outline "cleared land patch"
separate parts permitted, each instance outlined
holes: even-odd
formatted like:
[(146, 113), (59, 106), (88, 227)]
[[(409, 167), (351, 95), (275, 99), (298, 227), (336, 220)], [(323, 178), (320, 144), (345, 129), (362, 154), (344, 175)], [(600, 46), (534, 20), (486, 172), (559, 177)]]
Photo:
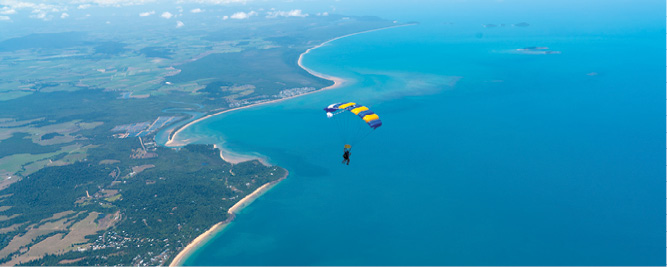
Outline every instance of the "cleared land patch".
[(66, 235), (62, 233), (56, 234), (47, 238), (40, 242), (30, 247), (28, 251), (6, 263), (10, 265), (18, 264), (20, 262), (25, 262), (41, 258), (47, 254), (62, 254), (69, 251), (77, 249), (77, 247), (72, 245), (83, 243), (87, 241), (85, 236), (94, 234), (98, 231), (107, 229), (117, 222), (120, 217), (118, 213), (107, 215), (97, 223), (95, 221), (101, 213), (95, 212), (91, 212), (86, 218), (73, 224)]

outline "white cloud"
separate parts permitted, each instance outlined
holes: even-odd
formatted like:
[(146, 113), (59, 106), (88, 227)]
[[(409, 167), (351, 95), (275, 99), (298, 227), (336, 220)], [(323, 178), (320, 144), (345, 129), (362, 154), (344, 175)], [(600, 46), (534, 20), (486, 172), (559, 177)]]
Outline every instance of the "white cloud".
[(93, 5), (87, 4), (82, 4), (78, 6), (77, 9), (86, 9), (91, 7)]
[(62, 19), (64, 19), (70, 16), (69, 15), (68, 13), (62, 13), (60, 17)]
[(327, 16), (330, 14), (327, 12), (321, 12), (323, 13), (318, 13), (315, 15), (320, 16)]
[(213, 5), (222, 5), (236, 3), (240, 3), (244, 4), (248, 1), (246, 0), (178, 0), (177, 3), (195, 3)]
[(11, 15), (16, 13), (16, 10), (6, 6), (0, 9), (0, 14), (5, 15)]
[(0, 21), (11, 21), (11, 18), (8, 16), (0, 16)]
[(196, 8), (189, 11), (192, 13), (199, 13), (203, 12), (203, 10), (199, 8)]
[(309, 14), (304, 14), (303, 15), (302, 10), (298, 9), (294, 10), (292, 10), (286, 15), (290, 16), (303, 17), (309, 16)]
[(38, 9), (33, 9), (31, 13), (34, 15), (30, 15), (31, 18), (35, 18), (40, 19), (47, 21), (53, 18), (53, 16), (48, 15), (48, 11), (42, 10), (44, 9), (40, 9), (36, 8)]
[(154, 2), (154, 0), (74, 0), (70, 2), (74, 4), (88, 5), (109, 6), (118, 7), (127, 6), (140, 5), (152, 2)]
[(165, 12), (161, 14), (161, 18), (162, 17), (166, 19), (169, 19), (173, 17), (173, 14), (169, 12)]
[(226, 20), (229, 19), (229, 16), (226, 16), (226, 15), (222, 17), (222, 20)]
[[(14, 1), (4, 1), (0, 2), (1, 4), (9, 8), (14, 9), (33, 8), (38, 7), (38, 5), (33, 3), (28, 2)], [(40, 4), (43, 5), (45, 4)]]
[(29, 17), (34, 18), (41, 19), (46, 21), (51, 19), (51, 16), (47, 16), (47, 13), (43, 12), (36, 12), (32, 11), (37, 15), (32, 15)]
[(310, 15), (306, 13), (307, 14), (302, 13), (302, 10), (298, 9), (293, 9), (295, 10), (285, 11), (279, 11), (267, 12), (267, 18), (275, 18), (279, 16), (286, 17), (305, 17)]
[(181, 21), (177, 21), (176, 24), (176, 28), (180, 28), (184, 26), (184, 23)]
[(147, 12), (143, 12), (139, 14), (139, 16), (144, 17), (149, 16), (155, 14), (155, 11), (151, 11)]
[[(56, 5), (52, 4), (40, 3), (25, 2), (18, 0), (0, 0), (0, 4), (3, 8), (0, 8), (0, 14), (7, 15), (16, 14), (17, 10), (24, 9), (31, 9), (32, 15), (29, 17), (38, 19), (49, 20), (54, 16), (49, 15), (49, 12), (59, 12), (67, 10), (67, 7), (63, 5)], [(3, 16), (5, 21), (11, 20), (8, 16)]]
[(252, 16), (256, 16), (257, 14), (257, 12), (253, 11), (251, 11), (247, 13), (243, 12), (239, 12), (235, 13), (229, 17), (232, 19), (247, 19), (251, 17)]

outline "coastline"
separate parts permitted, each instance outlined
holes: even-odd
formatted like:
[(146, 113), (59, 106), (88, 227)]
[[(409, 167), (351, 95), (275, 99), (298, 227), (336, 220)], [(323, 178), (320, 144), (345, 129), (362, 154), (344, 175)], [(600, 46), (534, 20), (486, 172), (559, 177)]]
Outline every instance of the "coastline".
[(232, 214), (224, 221), (216, 224), (205, 232), (196, 238), (182, 250), (180, 251), (172, 261), (169, 266), (182, 266), (182, 265), (187, 257), (198, 248), (207, 241), (216, 233), (224, 229), (232, 220), (234, 215)]
[(251, 204), (255, 200), (268, 191), (280, 182), (287, 178), (289, 173), (286, 169), (286, 173), (280, 178), (278, 180), (267, 183), (259, 187), (251, 193), (247, 195), (238, 202), (228, 209), (228, 218), (224, 221), (217, 223), (205, 232), (197, 237), (182, 250), (179, 252), (169, 265), (170, 267), (181, 266), (190, 255), (215, 235), (227, 227), (241, 210)]
[[(308, 49), (304, 52), (300, 54), (298, 61), (298, 65), (312, 75), (317, 77), (334, 81), (334, 85), (329, 87), (335, 86), (337, 80), (344, 81), (344, 80), (338, 77), (328, 75), (317, 72), (304, 66), (302, 63), (303, 56), (307, 54), (312, 50), (319, 48), (333, 41), (347, 37), (359, 34), (382, 30), (399, 27), (416, 25), (416, 23), (410, 23), (406, 24), (403, 24), (390, 26), (374, 29), (353, 33), (333, 38), (322, 43), (318, 45)], [(321, 91), (321, 90), (317, 90), (318, 91), (308, 92), (311, 93)], [(327, 87), (322, 89), (322, 90), (326, 89), (332, 89)]]
[(219, 149), (220, 153), (220, 158), (224, 161), (228, 162), (232, 164), (237, 164), (241, 162), (257, 159), (258, 160), (265, 166), (269, 166), (265, 159), (261, 158), (257, 158), (252, 156), (247, 156), (235, 154), (233, 155), (229, 153), (226, 157), (223, 154), (223, 149), (220, 145), (216, 144), (214, 144), (214, 148), (215, 148)]
[[(168, 140), (165, 144), (166, 147), (175, 147), (187, 145), (187, 140), (180, 141), (176, 141), (178, 134), (183, 130), (199, 122), (214, 116), (220, 115), (229, 112), (266, 104), (274, 103), (322, 91), (340, 87), (347, 81), (342, 78), (320, 73), (306, 67), (302, 63), (303, 56), (315, 49), (319, 48), (333, 41), (354, 35), (398, 27), (415, 25), (415, 23), (396, 25), (353, 33), (333, 38), (311, 48), (300, 54), (297, 62), (298, 66), (305, 70), (312, 75), (323, 79), (332, 80), (334, 84), (318, 90), (290, 97), (268, 101), (230, 109), (204, 116), (181, 126), (168, 136)], [(285, 175), (278, 180), (264, 184), (232, 206), (228, 211), (229, 217), (224, 221), (218, 223), (196, 238), (182, 250), (179, 252), (169, 265), (170, 267), (181, 266), (185, 261), (193, 252), (217, 233), (221, 231), (232, 222), (236, 214), (246, 207), (277, 184), (288, 177), (289, 171), (285, 170)], [(233, 157), (228, 155), (227, 159), (223, 155), (223, 148), (217, 145), (213, 145), (220, 150), (220, 158), (233, 164), (255, 158)], [(262, 164), (267, 165), (264, 159), (258, 159)]]
[[(315, 75), (309, 69), (303, 68), (307, 71), (315, 76), (329, 80), (333, 81), (335, 84), (323, 88), (319, 90), (309, 92), (302, 94), (284, 98), (272, 100), (268, 101), (235, 108), (229, 109), (219, 112), (212, 114), (207, 115), (192, 121), (184, 125), (179, 128), (169, 136), (168, 140), (165, 144), (166, 147), (177, 147), (187, 145), (187, 140), (181, 141), (175, 141), (178, 134), (183, 130), (203, 120), (207, 119), (211, 117), (238, 110), (249, 108), (256, 106), (274, 103), (302, 96), (321, 91), (338, 88), (345, 83), (344, 79), (337, 77), (323, 75), (321, 76)], [(299, 66), (303, 67), (300, 63), (301, 55), (299, 61)]]
[(342, 78), (324, 74), (315, 71), (304, 66), (302, 63), (303, 56), (309, 53), (313, 50), (321, 47), (333, 41), (354, 35), (376, 31), (399, 27), (416, 25), (416, 23), (412, 23), (410, 24), (403, 24), (390, 26), (353, 33), (333, 38), (311, 48), (300, 54), (297, 62), (298, 66), (305, 70), (312, 75), (320, 78), (329, 80), (334, 82), (334, 84), (321, 89), (294, 96), (262, 102), (240, 107), (229, 109), (212, 114), (207, 115), (192, 121), (176, 129), (173, 133), (168, 136), (168, 141), (163, 145), (167, 147), (177, 147), (187, 145), (188, 140), (178, 141), (176, 138), (181, 131), (199, 122), (211, 117), (234, 111), (272, 103), (276, 103), (282, 101), (294, 98), (340, 87), (348, 81)]

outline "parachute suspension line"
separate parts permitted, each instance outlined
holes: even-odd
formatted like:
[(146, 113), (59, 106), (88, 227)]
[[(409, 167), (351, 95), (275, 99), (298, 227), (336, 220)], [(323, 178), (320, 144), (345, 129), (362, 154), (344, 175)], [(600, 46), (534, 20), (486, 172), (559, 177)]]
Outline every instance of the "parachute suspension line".
[(341, 142), (345, 143), (349, 141), (350, 137), (348, 131), (348, 127), (347, 129), (348, 122), (344, 113), (344, 110), (339, 110), (341, 111), (332, 112), (332, 116), (328, 119), (335, 121), (336, 127), (337, 125), (336, 130), (341, 141)]
[(343, 116), (346, 114), (339, 114), (337, 118), (341, 124), (341, 125), (340, 129), (343, 140), (343, 143), (347, 142), (349, 139), (349, 134), (347, 131), (347, 121), (345, 117)]
[(369, 125), (364, 121), (359, 119), (357, 115), (353, 116), (352, 116), (356, 125), (357, 125), (356, 130), (351, 141), (355, 144), (359, 143), (362, 139), (370, 133), (373, 129), (369, 127)]
[(371, 129), (362, 136), (354, 142), (355, 144), (360, 142), (372, 133), (375, 129)]
[(348, 129), (349, 134), (349, 138), (350, 139), (345, 142), (353, 142), (356, 140), (355, 131), (357, 128), (359, 124), (358, 118), (353, 114), (349, 112), (345, 114), (348, 125), (346, 129)]
[(354, 143), (357, 143), (362, 134), (369, 128), (366, 124), (367, 123), (363, 123), (357, 120), (357, 118), (353, 118), (358, 121), (356, 123), (357, 125), (356, 130), (353, 136), (353, 139)]
[(348, 130), (349, 136), (349, 140), (346, 141), (348, 142), (352, 142), (355, 140), (354, 131), (357, 125), (356, 123), (358, 123), (357, 119), (352, 113), (348, 112), (345, 114), (348, 125), (346, 126)]
[(337, 127), (336, 131), (338, 132), (338, 135), (342, 142), (346, 142), (345, 134), (344, 130), (343, 123), (338, 115), (338, 113), (335, 113), (330, 119), (335, 121)]
[(355, 141), (356, 133), (358, 130), (358, 120), (355, 124), (355, 121), (353, 121), (353, 119), (356, 120), (357, 119), (352, 117), (354, 116), (353, 114), (349, 114), (351, 118), (350, 119), (350, 125), (348, 129), (350, 134), (350, 142), (351, 142)]

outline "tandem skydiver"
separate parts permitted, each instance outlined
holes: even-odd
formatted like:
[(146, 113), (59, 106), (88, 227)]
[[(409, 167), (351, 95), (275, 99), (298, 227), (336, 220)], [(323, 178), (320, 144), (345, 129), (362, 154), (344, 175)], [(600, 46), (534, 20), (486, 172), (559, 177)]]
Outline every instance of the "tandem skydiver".
[(345, 164), (349, 165), (351, 152), (351, 147), (348, 145), (346, 145), (344, 149), (344, 153), (343, 155), (344, 161), (343, 159), (342, 163)]

